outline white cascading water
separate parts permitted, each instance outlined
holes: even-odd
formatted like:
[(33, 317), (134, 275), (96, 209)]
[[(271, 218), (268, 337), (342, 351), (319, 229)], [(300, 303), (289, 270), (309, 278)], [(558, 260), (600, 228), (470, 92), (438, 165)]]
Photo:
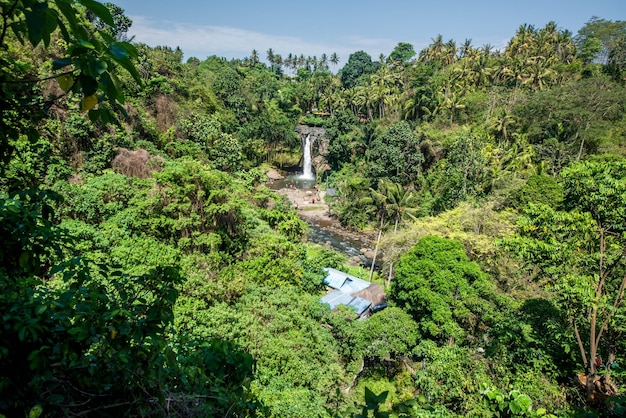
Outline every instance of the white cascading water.
[(311, 150), (310, 134), (307, 134), (304, 142), (303, 151), (303, 173), (301, 178), (305, 180), (314, 180), (315, 177), (312, 171)]

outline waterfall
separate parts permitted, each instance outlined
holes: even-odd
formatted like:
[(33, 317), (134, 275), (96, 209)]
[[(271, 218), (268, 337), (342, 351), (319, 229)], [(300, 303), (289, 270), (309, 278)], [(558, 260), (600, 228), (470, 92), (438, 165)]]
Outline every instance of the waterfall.
[(316, 178), (312, 172), (311, 149), (310, 133), (309, 135), (308, 133), (304, 141), (303, 150), (303, 173), (301, 177), (303, 179), (309, 180), (313, 180)]

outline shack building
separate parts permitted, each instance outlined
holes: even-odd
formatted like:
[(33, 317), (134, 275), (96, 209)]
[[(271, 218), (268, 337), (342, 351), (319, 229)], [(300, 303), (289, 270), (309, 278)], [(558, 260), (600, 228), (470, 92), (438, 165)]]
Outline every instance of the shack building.
[(327, 275), (323, 281), (331, 290), (321, 298), (321, 302), (328, 304), (332, 310), (336, 309), (339, 305), (344, 305), (353, 309), (359, 318), (366, 318), (376, 311), (382, 309), (386, 306), (386, 296), (383, 289), (380, 285), (371, 283), (333, 268), (325, 268)]

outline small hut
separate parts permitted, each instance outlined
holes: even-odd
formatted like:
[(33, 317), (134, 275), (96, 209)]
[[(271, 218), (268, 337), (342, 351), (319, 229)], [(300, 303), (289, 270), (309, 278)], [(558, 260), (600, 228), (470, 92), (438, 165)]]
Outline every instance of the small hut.
[(353, 309), (358, 317), (363, 318), (369, 317), (372, 313), (385, 307), (386, 305), (386, 296), (383, 289), (380, 285), (371, 283), (335, 269), (331, 268), (325, 268), (327, 275), (323, 282), (332, 289), (326, 295), (321, 298), (321, 302), (328, 304), (333, 311), (340, 305), (344, 305)]

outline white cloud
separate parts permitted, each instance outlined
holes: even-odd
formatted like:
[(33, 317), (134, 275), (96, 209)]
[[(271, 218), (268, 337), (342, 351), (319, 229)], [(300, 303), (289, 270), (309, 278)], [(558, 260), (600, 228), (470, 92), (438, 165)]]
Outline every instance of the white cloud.
[(264, 60), (267, 49), (272, 48), (274, 52), (285, 56), (290, 53), (304, 54), (306, 56), (320, 56), (324, 53), (330, 56), (334, 52), (340, 56), (342, 64), (346, 62), (350, 54), (359, 50), (364, 50), (372, 55), (375, 60), (381, 52), (388, 54), (396, 44), (388, 39), (376, 39), (357, 37), (351, 37), (345, 41), (337, 40), (336, 44), (330, 45), (307, 40), (296, 37), (272, 35), (243, 29), (221, 26), (205, 26), (194, 24), (184, 24), (172, 22), (158, 22), (142, 16), (131, 16), (133, 24), (129, 34), (135, 37), (133, 41), (144, 43), (151, 46), (168, 46), (174, 48), (178, 46), (182, 49), (186, 57), (195, 56), (202, 59), (212, 55), (223, 56), (229, 58), (242, 58), (250, 55), (253, 49), (257, 50), (260, 57)]

